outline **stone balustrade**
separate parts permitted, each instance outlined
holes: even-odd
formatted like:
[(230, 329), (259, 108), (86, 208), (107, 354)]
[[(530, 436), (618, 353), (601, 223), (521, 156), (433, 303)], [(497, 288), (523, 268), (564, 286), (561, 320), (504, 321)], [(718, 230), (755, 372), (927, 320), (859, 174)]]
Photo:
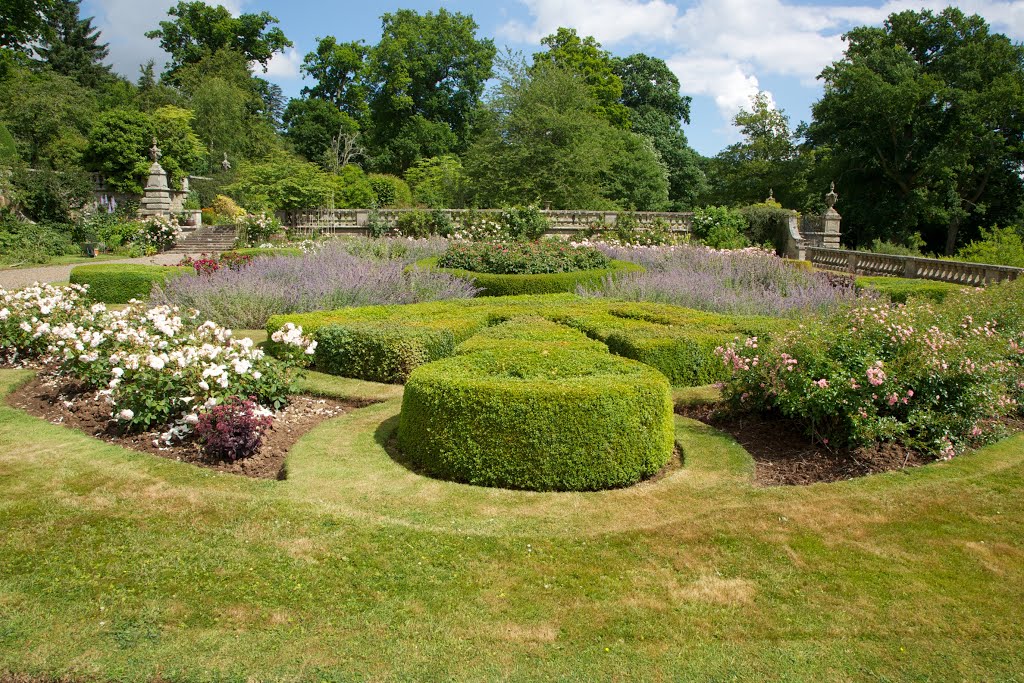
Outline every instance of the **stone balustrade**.
[[(279, 212), (278, 216), (283, 224), (295, 235), (326, 234), (365, 234), (370, 217), (370, 209), (311, 209)], [(618, 217), (618, 212), (579, 210), (542, 210), (541, 213), (551, 222), (551, 232), (564, 234), (585, 230), (595, 225), (614, 226)], [(634, 212), (633, 216), (641, 226), (652, 224), (659, 219), (668, 225), (670, 230), (682, 233), (688, 232), (693, 213), (651, 212)], [(400, 216), (416, 209), (382, 209), (377, 212), (381, 221), (390, 228), (395, 226)], [(461, 225), (470, 214), (472, 210), (462, 209), (443, 209), (454, 225)], [(502, 211), (498, 209), (475, 210), (476, 216), (485, 216), (497, 219)]]
[(1015, 279), (1024, 273), (1024, 269), (1011, 267), (938, 259), (881, 254), (835, 249), (809, 247), (805, 250), (807, 260), (819, 267), (856, 274), (889, 276), (933, 280), (971, 286), (982, 286), (989, 283)]

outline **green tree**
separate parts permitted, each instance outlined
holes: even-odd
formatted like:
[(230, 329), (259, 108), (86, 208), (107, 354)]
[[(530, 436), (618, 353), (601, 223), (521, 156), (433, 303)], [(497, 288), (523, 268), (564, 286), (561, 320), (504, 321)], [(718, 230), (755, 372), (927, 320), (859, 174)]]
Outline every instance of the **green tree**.
[(457, 156), (451, 155), (419, 159), (406, 171), (405, 178), (412, 191), (412, 195), (416, 202), (431, 208), (453, 208), (463, 205), (466, 189), (466, 176), (461, 162)]
[(382, 15), (383, 32), (380, 42), (370, 51), (369, 70), (373, 91), (370, 100), (370, 146), (375, 168), (389, 172), (402, 172), (417, 159), (460, 151), (465, 148), (486, 81), (491, 77), (496, 50), (492, 40), (476, 38), (477, 25), (471, 16), (448, 12), (442, 8), (436, 13), (428, 12), (422, 15), (410, 10), (400, 10)]
[(152, 115), (137, 110), (120, 108), (106, 111), (97, 118), (89, 134), (85, 158), (87, 168), (102, 173), (109, 184), (120, 191), (141, 194), (151, 160), (148, 156), (154, 135), (162, 153), (160, 163), (168, 173), (168, 181), (171, 188), (179, 186), (182, 178), (202, 167), (204, 150), (200, 141), (190, 127), (191, 112), (171, 105), (156, 110)]
[(230, 49), (224, 49), (205, 57), (195, 64), (185, 66), (178, 70), (177, 80), (195, 115), (193, 129), (207, 147), (210, 160), (216, 170), (225, 153), (233, 161), (264, 156), (278, 144), (272, 113), (259, 79), (254, 78), (244, 54)]
[(136, 94), (138, 106), (145, 111), (152, 111), (162, 106), (169, 105), (180, 105), (183, 98), (181, 92), (177, 89), (161, 83), (155, 73), (155, 61), (151, 59), (139, 67), (139, 77), (136, 83)]
[(311, 97), (307, 99), (291, 99), (284, 114), (285, 136), (308, 161), (322, 162), (332, 147), (332, 142), (345, 135), (355, 135), (359, 129), (358, 123), (348, 114), (339, 109), (334, 103), (321, 99)]
[(740, 130), (743, 140), (728, 147), (708, 162), (708, 176), (710, 187), (705, 198), (708, 203), (734, 206), (755, 204), (763, 201), (772, 194), (782, 206), (805, 210), (813, 200), (808, 194), (807, 179), (813, 154), (800, 148), (800, 135), (790, 129), (788, 117), (784, 111), (775, 107), (766, 93), (760, 92), (751, 98), (751, 109), (741, 109), (732, 121)]
[(16, 140), (19, 154), (24, 161), (35, 168), (48, 167), (64, 169), (77, 165), (85, 146), (85, 137), (97, 107), (95, 92), (85, 89), (73, 79), (48, 71), (35, 73), (24, 68), (13, 68), (5, 80), (0, 80), (0, 117)]
[(622, 79), (623, 89), (621, 101), (630, 111), (631, 130), (650, 139), (668, 171), (670, 208), (674, 210), (686, 210), (694, 207), (698, 197), (707, 190), (707, 181), (700, 166), (700, 157), (689, 145), (681, 124), (689, 123), (691, 98), (681, 95), (679, 80), (663, 60), (639, 53), (613, 61), (614, 72)]
[(53, 5), (53, 0), (0, 0), (0, 48), (17, 49), (27, 51), (32, 42), (40, 38), (45, 28), (45, 21), (47, 13)]
[(243, 54), (247, 62), (258, 62), (265, 70), (269, 61), (275, 53), (282, 52), (293, 44), (276, 25), (279, 21), (267, 12), (241, 14), (235, 18), (223, 5), (212, 6), (200, 1), (189, 2), (182, 0), (167, 11), (174, 19), (159, 22), (160, 28), (147, 32), (146, 36), (152, 39), (159, 39), (161, 48), (171, 55), (167, 77), (173, 81), (177, 70), (185, 65), (197, 63), (209, 55), (225, 49)]
[(103, 63), (109, 53), (108, 44), (99, 42), (100, 31), (92, 26), (93, 17), (80, 18), (80, 0), (54, 0), (54, 6), (48, 11), (42, 39), (35, 50), (45, 64), (57, 73), (73, 78), (85, 87), (94, 88), (104, 81), (111, 79), (110, 66)]
[(575, 29), (560, 27), (556, 33), (542, 38), (541, 42), (549, 50), (533, 54), (535, 68), (554, 66), (579, 74), (590, 88), (596, 112), (614, 126), (625, 129), (630, 127), (629, 109), (621, 101), (623, 94), (623, 81), (615, 70), (615, 60), (591, 35), (581, 39)]
[(860, 27), (848, 32), (845, 56), (822, 71), (825, 95), (814, 105), (809, 137), (821, 150), (824, 171), (839, 181), (844, 225), (857, 243), (874, 237), (905, 236), (919, 230), (930, 246), (953, 254), (962, 237), (962, 229), (998, 222), (1017, 211), (1024, 188), (1020, 175), (1024, 158), (1024, 48), (1002, 34), (992, 33), (983, 18), (949, 7), (940, 13), (907, 11), (890, 15), (882, 27)]
[(467, 154), (465, 163), (476, 205), (483, 206), (550, 203), (555, 209), (597, 209), (634, 208), (640, 210), (661, 208), (667, 200), (667, 182), (664, 169), (652, 147), (635, 134), (617, 129), (597, 114), (591, 88), (578, 73), (551, 65), (529, 68), (512, 63), (489, 104), (488, 119)]
[(258, 162), (244, 162), (240, 164), (236, 181), (224, 189), (231, 197), (250, 210), (284, 210), (334, 207), (339, 208), (369, 207), (376, 197), (368, 179), (359, 167), (352, 165), (341, 168), (338, 175), (327, 173), (316, 165), (282, 152), (277, 152)]
[(302, 73), (316, 81), (315, 86), (303, 88), (302, 92), (307, 98), (327, 101), (357, 121), (362, 120), (368, 113), (367, 99), (370, 93), (370, 87), (366, 80), (369, 49), (361, 40), (338, 44), (336, 38), (329, 36), (318, 40), (316, 51), (307, 54), (300, 69)]

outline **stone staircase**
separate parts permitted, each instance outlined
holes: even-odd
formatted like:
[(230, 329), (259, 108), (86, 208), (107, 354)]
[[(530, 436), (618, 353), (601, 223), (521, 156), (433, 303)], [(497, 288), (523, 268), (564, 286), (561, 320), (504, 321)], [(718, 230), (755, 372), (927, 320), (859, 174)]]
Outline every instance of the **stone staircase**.
[(232, 249), (236, 239), (236, 227), (232, 225), (217, 225), (213, 226), (202, 226), (190, 232), (183, 232), (176, 245), (169, 253), (192, 254), (215, 254)]

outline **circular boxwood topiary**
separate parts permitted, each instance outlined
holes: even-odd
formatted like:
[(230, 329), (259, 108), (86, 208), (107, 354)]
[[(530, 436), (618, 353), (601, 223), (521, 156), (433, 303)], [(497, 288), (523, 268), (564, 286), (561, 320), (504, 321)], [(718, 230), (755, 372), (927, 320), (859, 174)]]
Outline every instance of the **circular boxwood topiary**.
[(413, 371), (406, 384), (398, 434), (399, 445), (410, 465), (436, 477), (478, 485), (542, 491), (586, 491), (628, 486), (654, 474), (670, 460), (673, 448), (673, 411), (668, 381), (662, 374), (641, 363), (603, 353), (568, 349), (539, 348), (522, 345), (519, 349), (482, 351), (425, 364)]

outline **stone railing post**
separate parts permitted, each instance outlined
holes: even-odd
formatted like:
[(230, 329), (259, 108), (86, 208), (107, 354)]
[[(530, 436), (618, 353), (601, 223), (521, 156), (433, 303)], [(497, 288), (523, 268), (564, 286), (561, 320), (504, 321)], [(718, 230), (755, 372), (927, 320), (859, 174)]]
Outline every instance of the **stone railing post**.
[(849, 273), (855, 275), (857, 271), (859, 263), (859, 255), (855, 252), (849, 252), (847, 255), (847, 267)]
[(840, 249), (841, 221), (841, 215), (833, 208), (838, 199), (838, 195), (835, 191), (835, 184), (833, 181), (830, 191), (826, 196), (826, 205), (828, 207), (823, 216), (823, 241), (825, 248), (834, 249)]
[(904, 262), (904, 270), (903, 277), (908, 278), (916, 278), (918, 273), (918, 265), (916, 259), (908, 256)]

